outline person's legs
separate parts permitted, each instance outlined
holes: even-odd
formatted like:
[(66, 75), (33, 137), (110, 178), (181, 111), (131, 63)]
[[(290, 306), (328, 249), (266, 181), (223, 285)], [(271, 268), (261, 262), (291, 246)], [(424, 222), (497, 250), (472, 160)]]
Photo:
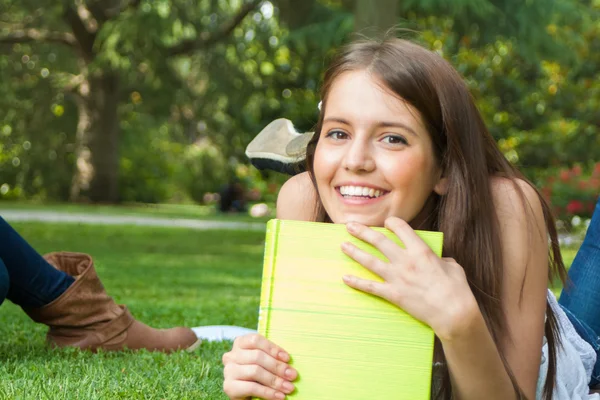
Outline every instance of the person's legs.
[(569, 281), (560, 296), (559, 303), (563, 308), (580, 336), (590, 344), (596, 352), (598, 357), (592, 376), (590, 386), (597, 386), (600, 382), (600, 198), (599, 198), (584, 240), (569, 270)]
[(54, 268), (23, 239), (4, 219), (0, 216), (0, 255), (6, 270), (10, 284), (6, 298), (18, 305), (24, 307), (41, 307), (51, 302), (60, 296), (74, 282), (74, 278), (65, 273)]
[(49, 326), (47, 338), (52, 345), (61, 347), (68, 346), (94, 350), (100, 349), (107, 350), (142, 349), (164, 351), (171, 351), (179, 349), (193, 350), (201, 343), (190, 328), (179, 327), (167, 329), (154, 329), (136, 320), (125, 306), (116, 304), (106, 292), (95, 271), (92, 259), (89, 255), (78, 253), (55, 253), (42, 257), (0, 216), (0, 297), (6, 291), (6, 298), (20, 306), (31, 319)]
[(560, 298), (559, 303), (566, 308), (580, 320), (593, 329), (596, 334), (600, 334), (600, 197), (583, 242), (573, 262), (569, 271), (569, 282), (562, 292)]
[(8, 272), (1, 258), (0, 259), (0, 305), (3, 303), (6, 298), (8, 291), (10, 283)]

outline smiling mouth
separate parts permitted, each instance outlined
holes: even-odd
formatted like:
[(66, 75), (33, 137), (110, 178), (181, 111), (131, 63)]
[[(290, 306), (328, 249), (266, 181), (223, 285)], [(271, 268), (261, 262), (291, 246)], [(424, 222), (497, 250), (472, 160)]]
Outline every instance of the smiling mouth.
[(352, 198), (373, 199), (381, 197), (389, 193), (388, 191), (366, 187), (358, 186), (339, 186), (335, 188), (343, 197), (348, 199)]

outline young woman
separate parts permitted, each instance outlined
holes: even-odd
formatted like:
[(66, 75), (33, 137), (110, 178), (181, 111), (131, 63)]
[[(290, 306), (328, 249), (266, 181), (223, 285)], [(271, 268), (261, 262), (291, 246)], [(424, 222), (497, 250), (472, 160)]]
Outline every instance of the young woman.
[[(572, 327), (548, 289), (548, 279), (565, 276), (551, 213), (541, 196), (503, 156), (488, 132), (468, 90), (458, 73), (441, 57), (413, 43), (393, 38), (380, 42), (370, 41), (354, 43), (343, 51), (326, 72), (322, 89), (322, 107), (314, 135), (307, 148), (307, 173), (295, 176), (283, 186), (278, 199), (278, 218), (344, 223), (351, 234), (379, 248), (391, 262), (385, 264), (346, 243), (340, 250), (383, 278), (382, 284), (350, 276), (340, 277), (348, 286), (384, 298), (430, 326), (438, 337), (435, 376), (432, 388), (433, 398), (470, 400), (556, 398), (587, 398), (589, 373), (582, 359), (595, 356), (593, 349), (578, 337), (563, 337), (559, 346), (559, 334), (562, 324)], [(289, 366), (290, 354), (259, 335), (247, 335), (236, 340), (232, 350), (224, 355), (224, 390), (232, 400), (255, 396), (267, 399), (282, 399), (294, 390), (293, 382), (300, 373)], [(414, 229), (440, 230), (445, 233), (444, 258), (437, 258), (415, 234)], [(404, 250), (367, 227), (384, 226), (393, 231), (407, 246)], [(585, 389), (576, 389), (570, 379), (583, 380)], [(560, 380), (564, 369), (575, 374), (566, 381)]]

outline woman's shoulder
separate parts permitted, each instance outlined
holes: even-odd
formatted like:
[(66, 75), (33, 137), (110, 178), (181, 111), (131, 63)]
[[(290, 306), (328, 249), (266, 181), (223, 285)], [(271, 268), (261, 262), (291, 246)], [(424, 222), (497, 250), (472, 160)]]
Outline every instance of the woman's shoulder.
[(283, 185), (279, 192), (277, 200), (277, 218), (284, 219), (310, 221), (314, 221), (317, 202), (317, 195), (309, 175), (306, 171), (288, 179)]
[(543, 213), (541, 200), (537, 190), (528, 182), (519, 178), (492, 177), (490, 183), (491, 193), (499, 219), (507, 218), (525, 221), (535, 221), (539, 227), (545, 227), (545, 222)]

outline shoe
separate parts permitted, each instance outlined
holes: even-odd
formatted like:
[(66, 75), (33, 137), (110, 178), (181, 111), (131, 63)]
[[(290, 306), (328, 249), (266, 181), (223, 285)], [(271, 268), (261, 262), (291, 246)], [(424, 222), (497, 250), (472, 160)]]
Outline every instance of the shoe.
[(154, 329), (136, 320), (124, 305), (117, 305), (106, 292), (96, 273), (92, 259), (88, 254), (60, 252), (43, 256), (47, 261), (56, 268), (74, 277), (75, 281), (61, 296), (43, 307), (24, 310), (33, 320), (48, 326), (47, 340), (50, 345), (58, 347), (74, 347), (95, 351), (99, 349), (110, 351), (146, 349), (150, 351), (172, 352), (178, 350), (193, 351), (202, 343), (191, 329), (182, 327), (166, 329)]
[(305, 171), (304, 162), (306, 158), (306, 149), (307, 145), (313, 136), (315, 132), (308, 132), (303, 134), (296, 132), (291, 121), (286, 119), (281, 118), (275, 120), (266, 126), (250, 143), (246, 149), (246, 154), (252, 164), (259, 170), (271, 170), (290, 175), (295, 175)]

